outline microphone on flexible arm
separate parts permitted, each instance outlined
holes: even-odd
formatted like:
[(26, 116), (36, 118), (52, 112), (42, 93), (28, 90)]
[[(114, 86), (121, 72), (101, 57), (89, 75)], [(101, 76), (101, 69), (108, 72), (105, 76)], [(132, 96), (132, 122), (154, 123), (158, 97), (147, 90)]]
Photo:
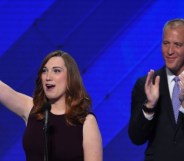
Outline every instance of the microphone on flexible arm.
[(44, 113), (44, 128), (43, 126), (44, 134), (44, 144), (45, 142), (44, 147), (44, 161), (48, 161), (49, 156), (48, 151), (48, 135), (47, 137), (48, 131), (48, 127), (49, 113), (51, 109), (51, 105), (50, 102), (46, 102), (43, 107)]

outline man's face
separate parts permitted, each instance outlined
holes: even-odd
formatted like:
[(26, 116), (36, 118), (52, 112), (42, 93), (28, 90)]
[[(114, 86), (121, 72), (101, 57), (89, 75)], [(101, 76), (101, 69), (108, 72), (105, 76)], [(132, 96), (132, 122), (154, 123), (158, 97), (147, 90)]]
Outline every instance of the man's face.
[(178, 75), (184, 70), (184, 25), (183, 27), (179, 26), (181, 27), (174, 28), (166, 27), (164, 32), (162, 44), (162, 52), (167, 68), (169, 68), (173, 74)]

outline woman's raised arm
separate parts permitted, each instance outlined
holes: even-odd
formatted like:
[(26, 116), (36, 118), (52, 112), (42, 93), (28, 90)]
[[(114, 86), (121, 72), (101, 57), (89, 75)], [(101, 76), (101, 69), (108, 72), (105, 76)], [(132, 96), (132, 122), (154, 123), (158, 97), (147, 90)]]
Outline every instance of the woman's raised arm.
[(21, 117), (27, 122), (28, 117), (31, 109), (33, 106), (33, 101), (32, 97), (29, 96), (18, 92), (16, 91), (6, 84), (4, 82), (0, 81), (0, 103), (6, 107), (10, 110), (15, 113)]

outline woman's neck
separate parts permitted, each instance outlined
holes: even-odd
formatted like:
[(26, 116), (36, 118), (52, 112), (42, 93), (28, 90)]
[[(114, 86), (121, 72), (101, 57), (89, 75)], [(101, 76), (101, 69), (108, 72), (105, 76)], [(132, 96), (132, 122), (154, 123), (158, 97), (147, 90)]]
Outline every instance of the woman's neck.
[(66, 104), (64, 99), (62, 100), (61, 100), (51, 103), (51, 113), (58, 115), (63, 114), (65, 114), (66, 110)]

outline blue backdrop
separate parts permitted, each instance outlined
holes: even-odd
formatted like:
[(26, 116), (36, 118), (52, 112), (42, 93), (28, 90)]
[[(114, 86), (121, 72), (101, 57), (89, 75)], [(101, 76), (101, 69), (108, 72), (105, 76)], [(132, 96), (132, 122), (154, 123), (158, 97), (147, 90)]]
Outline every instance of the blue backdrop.
[[(140, 146), (136, 146), (132, 144), (128, 137), (127, 130), (130, 113), (131, 92), (134, 84), (137, 78), (146, 74), (149, 69), (158, 69), (164, 64), (161, 53), (162, 30), (164, 23), (168, 20), (173, 18), (184, 17), (184, 0), (171, 1), (160, 0), (131, 0), (127, 1), (115, 0), (24, 0), (0, 0), (0, 6), (0, 79), (5, 82), (16, 90), (27, 94), (32, 95), (35, 83), (36, 74), (43, 57), (50, 52), (57, 49), (61, 49), (67, 51), (74, 57), (78, 64), (86, 87), (93, 100), (93, 105), (94, 111), (98, 119), (99, 125), (103, 139), (104, 157), (104, 161), (142, 161), (144, 153), (145, 145)], [(25, 157), (22, 146), (22, 138), (25, 128), (24, 121), (1, 105), (0, 106), (0, 161), (24, 161)]]

